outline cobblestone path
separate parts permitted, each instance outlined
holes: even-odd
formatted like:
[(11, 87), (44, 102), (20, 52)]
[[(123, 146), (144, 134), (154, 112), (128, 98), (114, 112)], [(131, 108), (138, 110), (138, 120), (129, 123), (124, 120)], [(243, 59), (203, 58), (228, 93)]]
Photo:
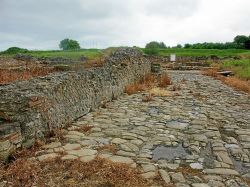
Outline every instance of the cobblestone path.
[[(248, 186), (245, 180), (250, 178), (250, 97), (242, 92), (236, 91), (220, 82), (209, 77), (202, 76), (197, 72), (183, 72), (173, 71), (169, 73), (175, 85), (181, 89), (176, 91), (171, 91), (171, 96), (165, 97), (154, 97), (154, 100), (149, 102), (141, 102), (146, 93), (133, 94), (135, 95), (125, 95), (101, 108), (88, 114), (77, 121), (67, 130), (66, 141), (62, 142), (54, 142), (45, 146), (43, 152), (36, 159), (43, 160), (49, 157), (56, 157), (58, 151), (64, 151), (66, 154), (61, 159), (73, 159), (80, 158), (84, 163), (93, 160), (97, 155), (115, 162), (125, 163), (141, 169), (142, 176), (149, 179), (149, 180), (159, 174), (166, 183), (172, 183), (179, 187), (225, 187), (229, 187)], [(118, 148), (116, 153), (108, 150), (97, 150), (98, 146), (114, 144)], [(77, 130), (87, 125), (94, 126), (87, 134)]]

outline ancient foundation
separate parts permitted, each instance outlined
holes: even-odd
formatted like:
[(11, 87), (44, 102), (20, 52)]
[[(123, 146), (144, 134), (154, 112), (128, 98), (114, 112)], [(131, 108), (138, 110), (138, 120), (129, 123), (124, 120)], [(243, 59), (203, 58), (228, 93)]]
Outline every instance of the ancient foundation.
[(0, 86), (0, 159), (6, 159), (12, 151), (19, 147), (29, 147), (33, 145), (36, 138), (43, 139), (46, 132), (58, 128), (63, 127), (73, 121), (98, 107), (103, 103), (118, 97), (124, 92), (125, 86), (139, 79), (150, 72), (150, 63), (138, 50), (131, 48), (120, 48), (106, 59), (103, 67), (76, 72), (64, 72), (48, 75), (50, 76), (36, 78), (26, 81), (20, 81), (10, 84)]

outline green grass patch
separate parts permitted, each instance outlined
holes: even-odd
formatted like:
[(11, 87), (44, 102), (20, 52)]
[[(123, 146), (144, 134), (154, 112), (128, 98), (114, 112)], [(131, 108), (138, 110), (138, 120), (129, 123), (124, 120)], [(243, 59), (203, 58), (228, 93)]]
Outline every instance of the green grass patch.
[(249, 80), (250, 80), (250, 59), (244, 59), (240, 60), (226, 61), (224, 63), (219, 66), (224, 69), (232, 70), (237, 77), (242, 79)]
[[(61, 57), (76, 60), (83, 56), (87, 57), (89, 59), (93, 59), (101, 56), (102, 54), (102, 50), (98, 49), (81, 49), (79, 50), (67, 50), (65, 51), (61, 50), (57, 50), (39, 51), (28, 51), (22, 54), (24, 54), (31, 55), (35, 57)], [(15, 54), (2, 53), (0, 56), (7, 56), (11, 57), (15, 55)]]
[[(208, 56), (215, 55), (219, 57), (239, 56), (249, 56), (250, 58), (250, 50), (236, 49), (226, 49), (222, 50), (216, 49), (185, 49), (181, 48), (181, 49), (176, 48), (174, 49), (170, 48), (162, 49), (158, 48), (160, 49), (154, 49), (154, 53), (161, 56), (168, 56), (171, 54), (175, 54), (178, 56)], [(140, 49), (145, 53), (149, 52), (148, 51), (148, 49), (142, 48)]]

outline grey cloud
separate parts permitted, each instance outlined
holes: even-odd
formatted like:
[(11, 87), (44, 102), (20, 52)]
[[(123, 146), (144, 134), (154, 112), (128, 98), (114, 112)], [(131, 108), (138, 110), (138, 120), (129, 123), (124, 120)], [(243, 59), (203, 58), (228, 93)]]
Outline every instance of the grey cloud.
[(150, 0), (146, 0), (146, 4), (145, 9), (146, 7), (146, 13), (149, 15), (153, 15), (168, 16), (172, 17), (181, 18), (189, 16), (194, 14), (197, 9), (199, 5), (199, 0), (156, 0), (152, 1)]

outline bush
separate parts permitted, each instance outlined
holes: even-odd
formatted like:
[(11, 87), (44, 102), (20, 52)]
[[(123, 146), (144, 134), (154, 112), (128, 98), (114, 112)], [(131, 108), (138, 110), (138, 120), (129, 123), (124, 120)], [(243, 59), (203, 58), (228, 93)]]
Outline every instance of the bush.
[(5, 52), (4, 50), (3, 54), (11, 54), (24, 53), (28, 52), (28, 49), (21, 48), (17, 47), (12, 47), (8, 48)]
[(157, 48), (146, 48), (144, 52), (146, 53), (144, 54), (153, 55), (158, 55), (158, 51)]

